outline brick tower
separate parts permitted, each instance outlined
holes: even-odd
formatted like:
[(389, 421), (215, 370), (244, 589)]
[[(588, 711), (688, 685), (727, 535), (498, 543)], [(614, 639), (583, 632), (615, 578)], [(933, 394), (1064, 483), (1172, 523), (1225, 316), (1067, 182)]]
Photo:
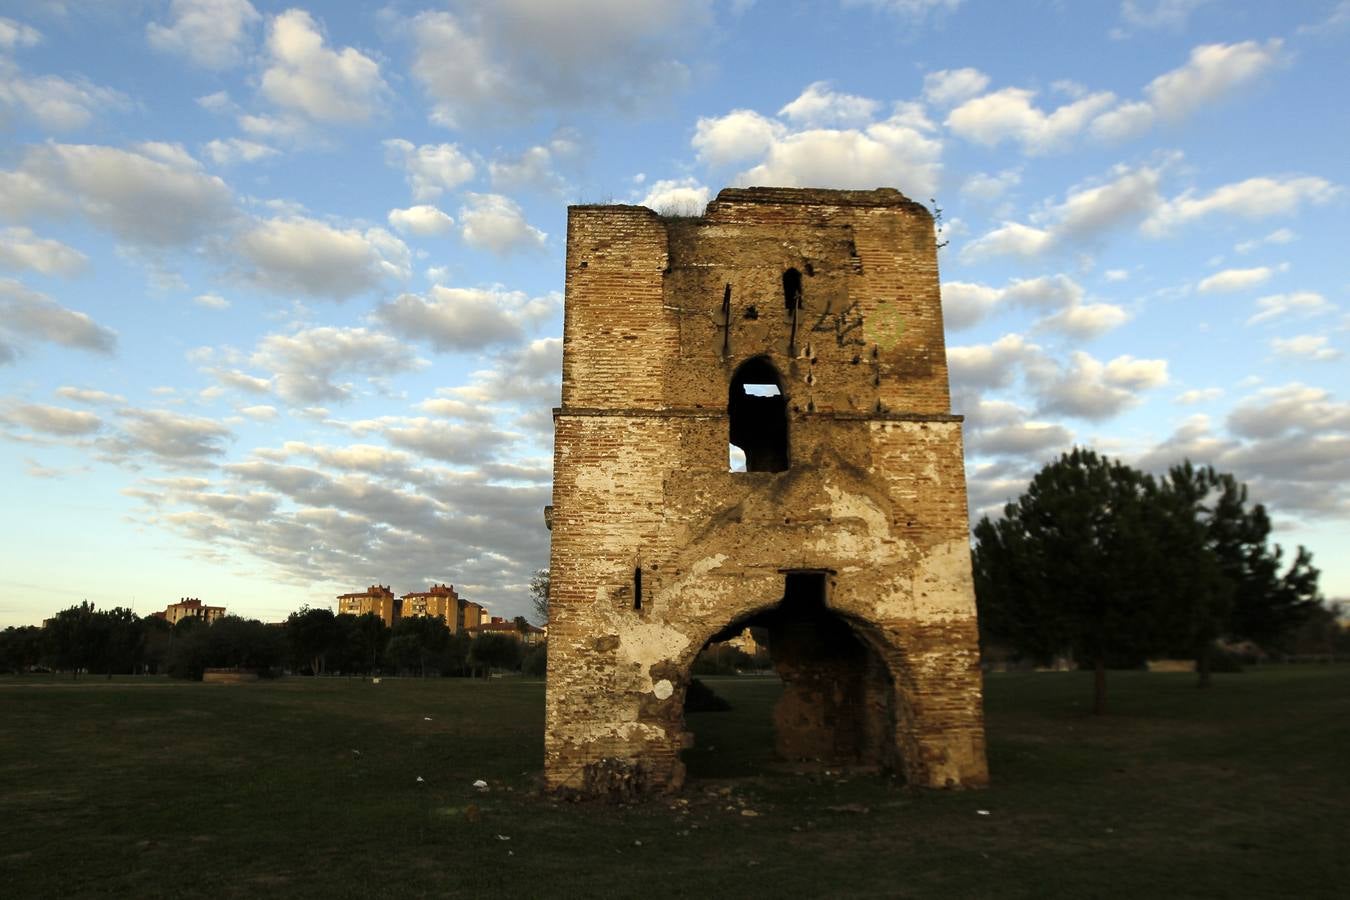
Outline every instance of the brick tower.
[(682, 703), (693, 660), (706, 644), (752, 626), (763, 628), (785, 689), (774, 713), (777, 752), (789, 761), (895, 769), (915, 785), (976, 787), (987, 781), (960, 418), (950, 413), (933, 221), (927, 209), (893, 190), (846, 191), (725, 189), (699, 218), (665, 218), (641, 206), (576, 206), (569, 209), (562, 398), (556, 411), (545, 771), (549, 786), (592, 793), (675, 790), (685, 778), (679, 752), (695, 739), (685, 731)]

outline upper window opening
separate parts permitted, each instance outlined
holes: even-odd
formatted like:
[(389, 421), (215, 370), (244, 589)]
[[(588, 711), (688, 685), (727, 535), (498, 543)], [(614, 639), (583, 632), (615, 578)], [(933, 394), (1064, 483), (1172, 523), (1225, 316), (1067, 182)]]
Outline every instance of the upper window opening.
[(787, 400), (777, 370), (766, 357), (757, 357), (743, 363), (734, 375), (730, 386), (728, 402), (730, 457), (732, 471), (740, 471), (737, 449), (743, 457), (744, 471), (785, 471), (789, 466), (787, 417)]
[(802, 287), (802, 274), (795, 268), (790, 268), (783, 272), (782, 279), (785, 307), (795, 315), (795, 311), (801, 307)]

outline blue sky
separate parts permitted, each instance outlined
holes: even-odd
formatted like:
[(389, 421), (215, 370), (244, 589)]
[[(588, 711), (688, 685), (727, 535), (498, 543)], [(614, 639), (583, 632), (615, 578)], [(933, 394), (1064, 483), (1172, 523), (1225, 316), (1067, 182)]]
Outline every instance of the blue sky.
[(693, 213), (724, 185), (892, 186), (944, 209), (942, 272), (955, 412), (964, 414), (972, 512), (997, 510), (1049, 458), (1078, 442), (1157, 471), (1186, 456), (1238, 474), (1273, 511), (1281, 544), (1311, 547), (1328, 597), (1350, 595), (1350, 276), (1345, 269), (1350, 146), (1350, 2), (858, 0), (573, 0), (276, 4), (251, 0), (2, 0), (0, 13), (0, 625), (29, 624), (82, 599), (148, 612), (186, 595), (269, 621), (378, 581), (402, 593), (446, 580), (502, 616), (526, 612), (528, 574), (547, 563), (552, 420), (557, 400), (566, 204), (628, 201)]

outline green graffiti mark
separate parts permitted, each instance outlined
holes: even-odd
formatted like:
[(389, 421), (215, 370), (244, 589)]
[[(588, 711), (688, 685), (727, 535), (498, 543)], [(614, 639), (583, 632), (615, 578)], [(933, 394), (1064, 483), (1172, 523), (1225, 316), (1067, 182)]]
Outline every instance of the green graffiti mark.
[(898, 344), (904, 332), (904, 320), (898, 308), (888, 304), (878, 307), (872, 318), (874, 328), (870, 330), (874, 333), (876, 345), (883, 351), (888, 351)]

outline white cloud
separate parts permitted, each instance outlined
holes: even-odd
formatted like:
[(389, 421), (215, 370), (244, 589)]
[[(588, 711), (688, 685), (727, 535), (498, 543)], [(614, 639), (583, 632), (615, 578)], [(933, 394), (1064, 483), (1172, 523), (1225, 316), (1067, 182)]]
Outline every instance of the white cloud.
[(262, 93), (277, 106), (317, 122), (332, 123), (359, 123), (367, 121), (377, 112), (388, 88), (381, 76), (378, 63), (350, 46), (337, 52), (327, 47), (318, 25), (308, 13), (299, 9), (290, 9), (271, 20), (266, 44), (271, 63), (260, 80)]
[(212, 140), (202, 147), (204, 155), (217, 165), (227, 166), (243, 163), (251, 163), (279, 154), (276, 149), (260, 143), (239, 138), (231, 138), (223, 140)]
[(1227, 426), (1231, 432), (1247, 438), (1271, 438), (1286, 435), (1293, 432), (1328, 433), (1350, 429), (1350, 404), (1333, 402), (1330, 393), (1323, 389), (1294, 382), (1278, 387), (1266, 388), (1240, 402), (1227, 417)]
[(862, 131), (818, 129), (789, 134), (771, 146), (763, 162), (736, 176), (737, 183), (743, 185), (867, 189), (883, 186), (896, 186), (910, 196), (924, 196), (935, 192), (940, 171), (941, 143), (906, 125), (877, 123)]
[(0, 57), (0, 111), (8, 109), (32, 119), (44, 128), (59, 131), (69, 131), (84, 127), (99, 113), (109, 110), (125, 110), (132, 106), (125, 94), (112, 89), (95, 85), (83, 79), (73, 82), (54, 75), (24, 77), (17, 67)]
[(1308, 318), (1333, 312), (1338, 308), (1317, 292), (1305, 291), (1263, 297), (1257, 300), (1257, 305), (1260, 311), (1248, 319), (1246, 324), (1253, 325), (1287, 316)]
[(1123, 0), (1121, 7), (1121, 18), (1127, 23), (1138, 28), (1180, 30), (1185, 26), (1191, 14), (1211, 0), (1154, 0), (1151, 8), (1136, 0)]
[(1145, 102), (1136, 101), (1122, 103), (1096, 117), (1090, 125), (1090, 134), (1101, 141), (1114, 142), (1123, 141), (1143, 134), (1151, 128), (1155, 120), (1155, 111), (1152, 105)]
[(281, 398), (292, 404), (301, 405), (326, 401), (345, 402), (354, 398), (356, 385), (336, 380), (350, 372), (377, 378), (420, 368), (425, 364), (408, 348), (390, 336), (363, 328), (342, 328), (325, 326), (306, 329), (289, 334), (272, 334), (264, 338), (250, 357), (251, 364), (269, 373), (272, 387)]
[(125, 398), (119, 395), (113, 394), (100, 390), (80, 388), (72, 386), (62, 386), (55, 392), (60, 396), (83, 403), (94, 405), (99, 405), (117, 403), (125, 403)]
[(1094, 117), (1101, 113), (1115, 101), (1114, 95), (1108, 92), (1090, 94), (1047, 112), (1032, 104), (1037, 92), (1019, 88), (1005, 88), (966, 101), (951, 111), (944, 123), (957, 135), (986, 146), (994, 146), (1007, 139), (1020, 144), (1025, 153), (1036, 155), (1063, 149), (1072, 137), (1084, 129)]
[(996, 200), (1003, 196), (1006, 192), (1020, 183), (1021, 177), (1019, 172), (1014, 169), (1008, 169), (996, 174), (978, 173), (967, 178), (960, 188), (961, 193), (974, 198), (988, 202)]
[(488, 250), (499, 255), (505, 255), (517, 250), (530, 250), (542, 247), (547, 239), (547, 234), (528, 223), (520, 206), (510, 198), (497, 194), (467, 193), (465, 206), (460, 208), (461, 233), (465, 242), (475, 248)]
[(1126, 354), (1104, 363), (1082, 351), (1075, 351), (1066, 366), (1044, 358), (1036, 360), (1027, 370), (1029, 383), (1038, 400), (1038, 410), (1043, 413), (1055, 413), (1097, 421), (1114, 417), (1139, 402), (1139, 392), (1161, 386), (1168, 381), (1168, 366), (1164, 359), (1137, 359)]
[(191, 242), (234, 218), (232, 193), (220, 178), (203, 173), (198, 165), (180, 146), (145, 143), (131, 151), (96, 145), (48, 144), (30, 147), (17, 171), (0, 172), (0, 216), (22, 219), (39, 213), (56, 214), (75, 209), (98, 226), (131, 243), (167, 247)]
[(42, 37), (40, 32), (28, 25), (5, 17), (0, 17), (0, 49), (11, 50), (19, 47), (36, 45), (41, 42)]
[(1224, 185), (1203, 196), (1189, 190), (1161, 205), (1143, 225), (1144, 232), (1151, 236), (1166, 236), (1178, 226), (1214, 215), (1224, 215), (1254, 220), (1277, 215), (1287, 215), (1295, 212), (1305, 203), (1320, 205), (1328, 202), (1340, 192), (1340, 188), (1323, 178), (1312, 176), (1289, 176), (1285, 177), (1257, 177)]
[(561, 297), (555, 293), (540, 297), (531, 297), (520, 291), (509, 291), (496, 287), (488, 289), (447, 287), (436, 285), (423, 296), (406, 293), (376, 309), (375, 316), (392, 331), (408, 340), (427, 340), (436, 350), (477, 350), (493, 344), (518, 342), (524, 339), (526, 329), (536, 326), (556, 313), (561, 305)]
[(491, 185), (498, 190), (515, 191), (529, 189), (549, 191), (559, 191), (563, 186), (563, 181), (553, 169), (556, 156), (566, 157), (575, 155), (577, 148), (574, 141), (565, 137), (558, 137), (547, 145), (542, 144), (529, 147), (518, 156), (491, 160), (488, 167)]
[(943, 283), (941, 288), (942, 306), (944, 324), (947, 330), (959, 330), (973, 326), (990, 314), (1003, 296), (1003, 291), (986, 285), (957, 281)]
[(475, 169), (473, 164), (460, 150), (457, 144), (417, 145), (402, 139), (391, 139), (384, 142), (387, 162), (392, 166), (402, 167), (405, 171), (415, 200), (432, 200), (446, 190), (455, 188), (474, 177)]
[(448, 233), (453, 227), (454, 219), (433, 205), (417, 205), (406, 209), (395, 209), (388, 212), (389, 225), (399, 232), (412, 234), (418, 236), (433, 236)]
[(1235, 253), (1244, 254), (1248, 253), (1264, 245), (1281, 245), (1290, 243), (1297, 239), (1297, 235), (1290, 229), (1286, 227), (1281, 227), (1260, 238), (1241, 242), (1234, 246)]
[(1092, 304), (1078, 304), (1062, 310), (1041, 320), (1036, 327), (1058, 332), (1080, 340), (1090, 340), (1117, 328), (1130, 319), (1129, 314), (1120, 306), (1107, 303), (1094, 303)]
[(1273, 273), (1273, 269), (1264, 266), (1244, 269), (1228, 269), (1218, 272), (1203, 279), (1197, 285), (1198, 292), (1206, 293), (1232, 292), (1248, 289), (1268, 281)]
[(414, 44), (413, 74), (434, 103), (432, 120), (453, 129), (487, 120), (522, 120), (549, 109), (591, 106), (636, 110), (688, 82), (688, 67), (679, 58), (686, 48), (694, 49), (711, 18), (711, 0), (574, 0), (565, 4), (523, 0), (467, 0), (456, 13), (427, 11), (410, 20)]
[(989, 77), (976, 68), (966, 68), (943, 70), (926, 74), (924, 78), (923, 96), (928, 102), (938, 107), (947, 107), (955, 105), (980, 94), (986, 89), (990, 81)]
[(11, 227), (0, 230), (0, 268), (36, 272), (46, 275), (71, 275), (83, 270), (89, 261), (83, 254), (56, 240), (39, 237), (26, 227)]
[(811, 84), (795, 99), (780, 109), (778, 115), (801, 127), (813, 128), (834, 126), (841, 127), (865, 125), (871, 121), (881, 105), (878, 101), (863, 97), (833, 91), (828, 82), (820, 81)]
[(123, 421), (120, 434), (108, 443), (115, 457), (124, 458), (136, 453), (148, 453), (169, 464), (190, 465), (204, 465), (210, 458), (224, 454), (224, 441), (233, 435), (227, 427), (211, 419), (175, 413), (167, 410), (127, 408), (117, 411)]
[(256, 421), (268, 421), (275, 420), (279, 414), (275, 407), (268, 405), (253, 405), (237, 408), (240, 414)]
[(1194, 405), (1207, 402), (1221, 398), (1225, 393), (1223, 388), (1216, 388), (1193, 389), (1185, 391), (1174, 398), (1174, 402), (1183, 405)]
[(1318, 361), (1330, 361), (1338, 359), (1342, 356), (1342, 352), (1330, 346), (1328, 337), (1324, 335), (1299, 335), (1289, 338), (1271, 338), (1270, 345), (1275, 354), (1282, 357)]
[(965, 388), (985, 388), (1006, 387), (1013, 382), (1018, 367), (1039, 358), (1042, 354), (1040, 348), (1027, 342), (1019, 335), (1007, 334), (990, 344), (982, 345), (947, 347), (947, 353), (950, 376), (954, 387)]
[(701, 215), (710, 199), (710, 189), (691, 177), (677, 180), (659, 180), (652, 183), (648, 191), (639, 204), (664, 214), (693, 215)]
[(234, 249), (252, 268), (246, 275), (258, 285), (280, 293), (297, 292), (312, 296), (342, 300), (375, 289), (387, 279), (406, 279), (411, 273), (411, 254), (404, 243), (383, 229), (371, 228), (364, 231), (337, 228), (316, 220), (297, 216), (259, 221), (234, 239)]
[(193, 302), (197, 305), (209, 309), (218, 310), (222, 310), (230, 308), (230, 302), (218, 294), (208, 293), (199, 295), (193, 298)]
[(961, 282), (943, 283), (944, 324), (953, 331), (974, 325), (998, 308), (1006, 306), (1050, 313), (1035, 324), (1035, 329), (1055, 331), (1082, 340), (1094, 338), (1123, 324), (1130, 317), (1121, 307), (1107, 303), (1085, 303), (1085, 290), (1069, 276), (1058, 274), (1028, 279), (1014, 279), (1004, 288), (995, 288), (987, 285)]
[(956, 10), (965, 0), (844, 0), (846, 5), (866, 4), (914, 22), (921, 21), (931, 14), (939, 14)]
[(39, 404), (18, 404), (6, 411), (0, 411), (0, 419), (41, 433), (59, 436), (76, 436), (89, 434), (98, 431), (102, 426), (102, 421), (95, 413)]
[(0, 335), (10, 339), (27, 338), (56, 343), (64, 346), (96, 352), (111, 354), (116, 346), (116, 333), (98, 324), (87, 314), (66, 308), (45, 295), (32, 290), (12, 280), (0, 279)]
[(960, 254), (963, 261), (973, 262), (986, 257), (1008, 255), (1026, 258), (1037, 256), (1049, 249), (1054, 242), (1054, 235), (1048, 230), (1015, 222), (1004, 222), (1003, 224), (964, 246)]
[(152, 47), (182, 57), (191, 63), (212, 69), (228, 68), (241, 60), (250, 41), (249, 30), (261, 17), (248, 0), (172, 0), (170, 11), (171, 21), (168, 25), (152, 22), (146, 26), (147, 38)]
[(692, 144), (700, 159), (714, 167), (757, 157), (767, 152), (787, 130), (783, 124), (753, 111), (741, 109), (720, 117), (700, 117), (697, 122)]
[(1185, 65), (1155, 78), (1146, 88), (1145, 92), (1153, 108), (1162, 118), (1177, 121), (1214, 102), (1243, 84), (1252, 80), (1276, 64), (1280, 58), (1282, 43), (1280, 39), (1271, 39), (1263, 45), (1252, 40), (1232, 45), (1212, 44), (1195, 47)]

